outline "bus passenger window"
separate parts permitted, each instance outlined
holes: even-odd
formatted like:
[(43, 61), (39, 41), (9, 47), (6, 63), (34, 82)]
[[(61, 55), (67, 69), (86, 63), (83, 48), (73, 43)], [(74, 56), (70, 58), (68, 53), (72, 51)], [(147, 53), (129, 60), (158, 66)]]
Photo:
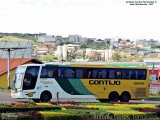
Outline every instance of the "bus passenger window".
[[(97, 69), (93, 69), (92, 71), (92, 78), (97, 78), (98, 74), (98, 70)], [(87, 78), (90, 78), (91, 76), (91, 71), (89, 71), (88, 75), (89, 73), (89, 77)]]
[(115, 72), (115, 78), (121, 78), (121, 72)]
[(108, 76), (107, 77), (107, 72), (108, 71), (104, 70), (102, 72), (102, 78), (107, 78)]
[(70, 68), (66, 68), (65, 71), (65, 77), (70, 78), (74, 78), (74, 69)]
[(72, 78), (75, 78), (75, 71), (73, 69), (71, 73), (72, 74)]
[(53, 71), (52, 70), (48, 70), (48, 76), (46, 77), (51, 78), (53, 77)]
[(47, 76), (47, 70), (46, 69), (42, 69), (41, 76), (39, 77), (44, 78), (48, 77)]
[(136, 79), (136, 74), (134, 69), (131, 69), (129, 72), (129, 79)]
[(135, 78), (138, 79), (138, 71), (135, 71)]
[(100, 70), (98, 73), (98, 78), (102, 78), (102, 72)]
[(111, 79), (115, 78), (115, 75), (114, 70), (110, 69), (112, 70), (109, 70), (109, 78)]
[(75, 77), (78, 78), (83, 78), (83, 69), (79, 68), (76, 68), (75, 71)]
[(91, 78), (92, 73), (89, 69), (88, 74), (88, 78)]
[(130, 69), (129, 74), (129, 75), (128, 79), (132, 79), (132, 71)]
[(129, 78), (129, 74), (125, 71), (124, 73), (123, 71), (122, 78), (124, 79), (128, 79)]
[(146, 78), (146, 70), (142, 69), (143, 70), (138, 70), (138, 79), (143, 80), (147, 79)]
[(53, 78), (57, 76), (57, 68), (56, 68), (53, 66), (43, 66), (41, 72), (40, 78)]
[(53, 72), (53, 78), (57, 78), (57, 69), (54, 69)]
[(65, 76), (64, 72), (61, 72), (60, 77), (62, 78), (66, 77)]
[(58, 69), (58, 77), (63, 78), (65, 74), (63, 70), (64, 69)]

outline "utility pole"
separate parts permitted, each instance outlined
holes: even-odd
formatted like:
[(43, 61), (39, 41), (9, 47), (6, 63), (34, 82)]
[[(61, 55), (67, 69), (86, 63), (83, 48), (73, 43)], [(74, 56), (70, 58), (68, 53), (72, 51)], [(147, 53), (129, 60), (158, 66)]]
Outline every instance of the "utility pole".
[(63, 47), (62, 45), (61, 56), (61, 61), (63, 65)]
[(8, 53), (8, 73), (7, 77), (8, 81), (8, 89), (11, 89), (10, 84), (10, 53), (11, 49), (7, 49)]
[(11, 89), (10, 84), (10, 71), (11, 65), (10, 61), (11, 57), (11, 52), (12, 50), (21, 49), (27, 49), (23, 47), (12, 47), (8, 48), (4, 47), (5, 48), (1, 47), (0, 48), (0, 49), (4, 50), (8, 52), (8, 72), (7, 76), (8, 84), (8, 89)]
[(108, 52), (108, 62), (110, 62), (110, 43), (109, 41)]

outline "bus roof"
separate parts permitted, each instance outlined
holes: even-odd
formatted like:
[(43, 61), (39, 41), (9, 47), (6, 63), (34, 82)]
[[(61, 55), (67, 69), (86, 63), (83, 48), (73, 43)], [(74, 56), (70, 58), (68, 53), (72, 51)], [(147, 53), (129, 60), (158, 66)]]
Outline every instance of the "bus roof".
[(127, 64), (123, 63), (125, 64), (120, 63), (112, 64), (85, 64), (87, 63), (83, 64), (82, 63), (80, 64), (76, 64), (78, 63), (72, 64), (54, 64), (48, 63), (50, 64), (25, 64), (20, 66), (53, 66), (68, 67), (72, 67), (70, 66), (75, 67), (92, 67), (90, 68), (94, 67), (95, 69), (95, 67), (100, 68), (107, 68), (105, 67), (114, 68), (138, 68), (136, 67), (141, 68), (146, 68), (148, 67), (144, 64), (133, 64), (135, 63), (131, 64)]
[(109, 66), (146, 66), (146, 64), (144, 63), (138, 64), (140, 63), (114, 63), (116, 64), (112, 63), (110, 64), (106, 64)]

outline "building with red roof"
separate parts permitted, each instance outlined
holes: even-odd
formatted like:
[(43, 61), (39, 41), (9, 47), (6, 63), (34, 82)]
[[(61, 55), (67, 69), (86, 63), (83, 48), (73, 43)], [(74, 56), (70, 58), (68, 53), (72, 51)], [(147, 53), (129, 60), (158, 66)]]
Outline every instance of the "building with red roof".
[[(15, 68), (16, 70), (17, 66), (24, 64), (32, 64), (30, 63), (42, 64), (42, 62), (36, 59), (28, 58), (13, 58), (15, 59), (10, 59), (10, 78), (11, 84), (12, 86), (12, 81), (14, 76)], [(7, 78), (8, 70), (8, 59), (4, 58), (5, 59), (0, 59), (0, 88), (2, 88), (6, 89), (8, 85), (7, 84), (8, 82)]]

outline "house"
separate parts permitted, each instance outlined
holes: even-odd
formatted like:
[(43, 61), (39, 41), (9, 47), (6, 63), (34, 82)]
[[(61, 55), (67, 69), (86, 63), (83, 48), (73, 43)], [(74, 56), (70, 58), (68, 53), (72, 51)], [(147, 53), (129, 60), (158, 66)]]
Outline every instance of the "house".
[(112, 54), (112, 50), (111, 49), (101, 50), (97, 50), (89, 48), (86, 48), (86, 53), (85, 53), (87, 58), (93, 60), (107, 61), (109, 61), (110, 58), (111, 60)]
[[(17, 67), (18, 66), (24, 64), (34, 63), (38, 64), (42, 64), (42, 62), (36, 59), (28, 58), (13, 58), (15, 59), (11, 59), (10, 62), (11, 66), (10, 67), (10, 81), (12, 86), (12, 82), (14, 75), (14, 73)], [(8, 73), (8, 59), (0, 59), (0, 88), (2, 88), (6, 89), (8, 87), (7, 83), (8, 83), (7, 77)]]

